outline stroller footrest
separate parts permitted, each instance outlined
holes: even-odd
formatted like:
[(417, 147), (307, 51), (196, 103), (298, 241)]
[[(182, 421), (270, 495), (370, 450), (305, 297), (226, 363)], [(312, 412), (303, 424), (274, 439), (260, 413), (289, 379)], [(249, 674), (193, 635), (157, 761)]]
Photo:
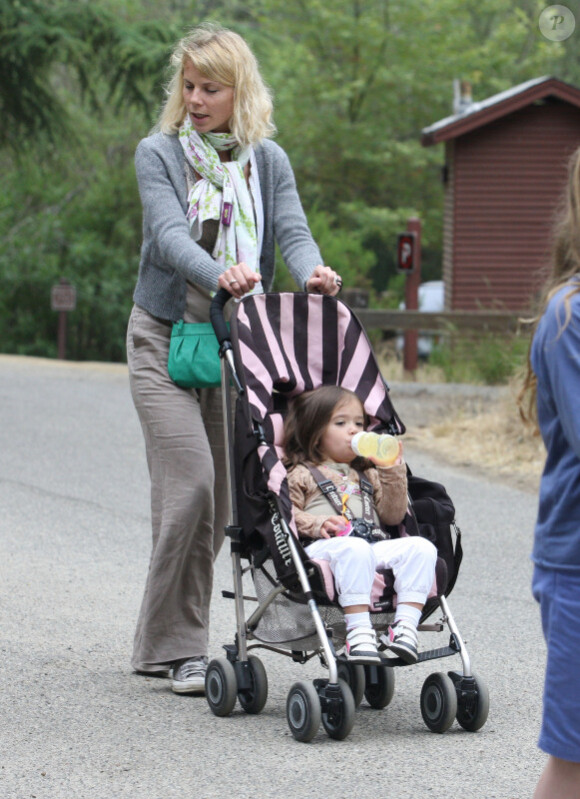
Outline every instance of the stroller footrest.
[(434, 649), (422, 652), (419, 653), (417, 662), (421, 662), (433, 659), (436, 659), (454, 655), (458, 653), (458, 649), (450, 646), (442, 647), (443, 648)]

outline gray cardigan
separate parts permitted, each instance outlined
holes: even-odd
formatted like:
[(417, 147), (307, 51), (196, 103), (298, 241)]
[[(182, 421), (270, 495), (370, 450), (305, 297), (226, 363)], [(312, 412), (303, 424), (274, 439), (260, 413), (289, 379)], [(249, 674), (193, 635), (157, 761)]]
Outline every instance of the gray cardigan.
[[(177, 136), (157, 133), (142, 140), (137, 147), (135, 159), (137, 177), (143, 209), (143, 240), (138, 278), (133, 298), (136, 304), (160, 318), (176, 321), (183, 316), (186, 300), (186, 279), (211, 291), (217, 289), (217, 279), (222, 270), (209, 254), (191, 239), (187, 219), (187, 191), (183, 150)], [(284, 260), (298, 285), (302, 289), (316, 266), (323, 263), (319, 250), (310, 233), (297, 191), (294, 177), (287, 155), (276, 143), (266, 139), (255, 149), (264, 213), (264, 227), (260, 269), (264, 291), (271, 290), (275, 261), (275, 241), (279, 246)]]

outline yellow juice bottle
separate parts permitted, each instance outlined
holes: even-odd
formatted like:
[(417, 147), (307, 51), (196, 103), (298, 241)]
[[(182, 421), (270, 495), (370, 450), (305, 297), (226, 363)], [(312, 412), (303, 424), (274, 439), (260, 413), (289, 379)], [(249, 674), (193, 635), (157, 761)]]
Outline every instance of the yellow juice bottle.
[(387, 466), (393, 464), (399, 455), (399, 443), (397, 438), (388, 434), (379, 434), (371, 432), (362, 432), (356, 434), (351, 441), (351, 445), (354, 452), (362, 457), (371, 458), (378, 464)]

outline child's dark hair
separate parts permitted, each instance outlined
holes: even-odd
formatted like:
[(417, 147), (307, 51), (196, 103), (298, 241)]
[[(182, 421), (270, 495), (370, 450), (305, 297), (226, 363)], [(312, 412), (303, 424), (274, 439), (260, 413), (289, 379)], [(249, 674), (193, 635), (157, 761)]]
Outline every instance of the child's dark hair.
[[(284, 448), (286, 465), (294, 466), (305, 461), (309, 461), (315, 464), (322, 462), (324, 457), (320, 449), (320, 443), (324, 430), (329, 423), (335, 408), (349, 398), (353, 397), (361, 401), (354, 392), (339, 386), (322, 386), (316, 389), (302, 393), (292, 400), (285, 422), (284, 433)], [(369, 420), (365, 412), (364, 417), (365, 428)]]

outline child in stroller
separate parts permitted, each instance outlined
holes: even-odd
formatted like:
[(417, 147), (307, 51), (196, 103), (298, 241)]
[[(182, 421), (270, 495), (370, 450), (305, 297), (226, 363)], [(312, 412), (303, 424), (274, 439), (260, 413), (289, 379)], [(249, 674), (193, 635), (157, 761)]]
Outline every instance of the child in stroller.
[[(374, 574), (377, 569), (393, 569), (394, 587), (398, 598), (394, 623), (382, 637), (382, 643), (409, 664), (417, 661), (417, 629), (424, 604), (434, 580), (437, 550), (431, 542), (419, 535), (391, 539), (382, 526), (400, 524), (408, 510), (406, 467), (402, 460), (402, 444), (396, 464), (386, 466), (358, 457), (350, 445), (353, 436), (365, 429), (367, 419), (361, 401), (354, 392), (337, 386), (323, 386), (294, 397), (285, 424), (284, 450), (289, 467), (288, 482), (296, 525), (309, 558), (328, 561), (337, 587), (338, 600), (344, 611), (347, 632), (345, 649), (347, 659), (356, 662), (381, 662), (369, 612)], [(364, 490), (372, 493), (372, 529), (369, 524), (355, 525), (356, 519), (364, 521)], [(341, 496), (343, 508), (353, 520), (349, 527), (348, 517), (329, 513), (333, 508), (331, 497)]]

